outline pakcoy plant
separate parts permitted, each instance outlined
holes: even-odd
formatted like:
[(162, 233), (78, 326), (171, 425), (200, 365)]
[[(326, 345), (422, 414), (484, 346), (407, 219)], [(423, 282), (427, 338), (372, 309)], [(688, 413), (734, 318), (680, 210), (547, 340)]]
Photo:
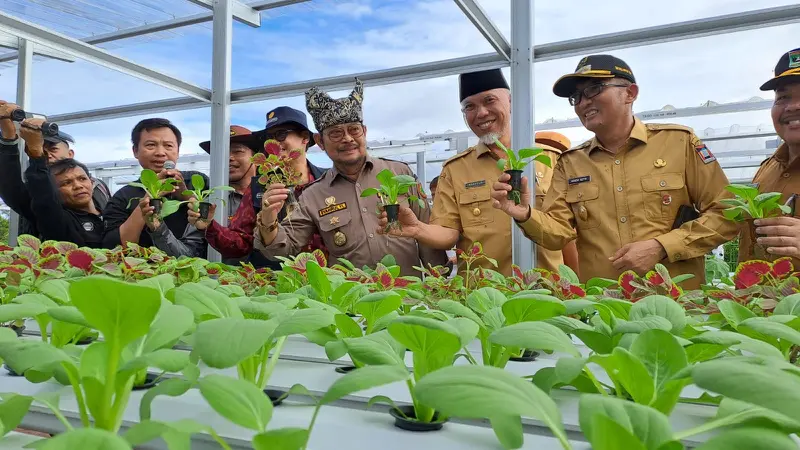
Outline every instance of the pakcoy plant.
[(415, 195), (408, 195), (412, 187), (419, 186), (417, 181), (412, 175), (395, 175), (390, 169), (385, 169), (378, 173), (376, 177), (380, 184), (378, 188), (367, 188), (362, 191), (361, 197), (366, 197), (377, 195), (380, 201), (380, 206), (386, 211), (388, 223), (386, 228), (401, 228), (398, 220), (400, 201), (400, 196), (406, 195), (409, 205), (417, 203), (420, 208), (425, 208), (426, 202)]
[(763, 247), (757, 241), (754, 222), (756, 219), (769, 218), (791, 213), (791, 206), (778, 204), (782, 194), (778, 192), (762, 193), (754, 186), (732, 184), (726, 187), (728, 191), (734, 194), (734, 198), (721, 200), (722, 203), (731, 206), (723, 211), (724, 216), (729, 220), (739, 223), (744, 222), (752, 244), (755, 258), (760, 259), (766, 259), (768, 255)]
[[(175, 190), (177, 179), (171, 178), (159, 179), (157, 174), (153, 170), (147, 169), (143, 169), (140, 175), (139, 181), (128, 183), (129, 186), (138, 187), (144, 190), (148, 196), (150, 204), (154, 209), (154, 213), (160, 217), (163, 218), (177, 212), (182, 202), (177, 200), (167, 199), (164, 196), (170, 194)], [(132, 197), (131, 202), (141, 200)]]
[(501, 170), (510, 175), (509, 183), (513, 189), (508, 193), (508, 199), (513, 201), (519, 206), (521, 199), (521, 181), (523, 169), (531, 162), (531, 160), (540, 162), (550, 167), (553, 165), (549, 156), (542, 154), (544, 150), (539, 148), (526, 148), (515, 151), (508, 148), (497, 139), (495, 139), (495, 145), (504, 152), (506, 157), (498, 160), (497, 167)]
[(264, 142), (264, 152), (260, 152), (256, 154), (251, 158), (251, 162), (256, 165), (259, 176), (258, 182), (263, 186), (267, 187), (273, 184), (283, 184), (290, 191), (286, 203), (287, 218), (298, 208), (298, 203), (294, 192), (295, 187), (302, 183), (302, 173), (298, 171), (294, 168), (294, 161), (298, 159), (302, 154), (301, 149), (295, 149), (287, 152), (283, 152), (280, 143), (275, 140), (269, 139)]
[(207, 201), (215, 192), (230, 191), (236, 190), (230, 186), (217, 186), (209, 189), (205, 189), (205, 179), (199, 174), (193, 174), (191, 180), (193, 189), (188, 189), (183, 192), (183, 196), (192, 196), (199, 202), (195, 204), (195, 211), (199, 212), (201, 218), (210, 219), (209, 215), (211, 206), (211, 203)]

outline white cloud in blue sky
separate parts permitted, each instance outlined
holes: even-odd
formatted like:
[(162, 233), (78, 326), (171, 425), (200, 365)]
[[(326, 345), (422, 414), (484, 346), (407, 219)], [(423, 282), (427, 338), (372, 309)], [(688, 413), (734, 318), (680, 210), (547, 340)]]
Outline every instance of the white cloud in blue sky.
[[(451, 0), (316, 0), (284, 10), (264, 13), (261, 28), (256, 29), (234, 22), (233, 89), (240, 89), (393, 67), (489, 52), (491, 48)], [(719, 102), (741, 101), (757, 95), (770, 99), (771, 94), (758, 91), (758, 86), (769, 77), (779, 55), (796, 46), (800, 24), (784, 26), (611, 52), (629, 62), (642, 88), (636, 111), (656, 109), (668, 104), (678, 107), (697, 106), (709, 99)], [(580, 0), (536, 1), (536, 43), (542, 43), (795, 3), (791, 1), (674, 0), (667, 2), (616, 0), (600, 4)], [(69, 63), (37, 60), (33, 67), (33, 111), (56, 114), (173, 97), (181, 94), (84, 62)], [(457, 76), (365, 89), (365, 118), (371, 139), (409, 139), (419, 134), (466, 129), (457, 102)], [(139, 63), (202, 86), (211, 86), (211, 25), (205, 24), (184, 28), (168, 39), (125, 41), (109, 45), (113, 52)], [(89, 163), (130, 157), (129, 131), (141, 116), (64, 127), (77, 138), (78, 158)], [(537, 121), (574, 118), (571, 106), (551, 94), (552, 83), (562, 74), (573, 70), (579, 57), (535, 64), (535, 101)], [(188, 111), (158, 114), (176, 122), (186, 135), (182, 153), (200, 153), (198, 142), (208, 139), (210, 112), (207, 108)], [(254, 129), (263, 127), (265, 111), (283, 104), (303, 109), (303, 98), (294, 98), (237, 105), (232, 108), (232, 121)], [(770, 124), (768, 111), (680, 119), (676, 120), (699, 129), (737, 125)], [(482, 5), (508, 38), (510, 29), (510, 0), (481, 0)], [(14, 99), (16, 78), (15, 67), (0, 69), (0, 98)], [(137, 0), (146, 4), (182, 5), (176, 14), (202, 11), (184, 0)], [(589, 136), (584, 129), (564, 130), (576, 142)], [(93, 5), (112, 5), (112, 0), (93, 0)]]

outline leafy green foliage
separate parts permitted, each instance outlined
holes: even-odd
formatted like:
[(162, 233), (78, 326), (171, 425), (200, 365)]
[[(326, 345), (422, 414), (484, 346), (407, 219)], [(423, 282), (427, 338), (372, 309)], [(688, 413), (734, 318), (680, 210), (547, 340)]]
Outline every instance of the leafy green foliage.
[[(395, 175), (390, 169), (385, 169), (377, 174), (377, 179), (380, 183), (379, 188), (367, 188), (362, 191), (361, 197), (378, 196), (382, 205), (395, 205), (399, 204), (399, 195), (408, 195), (411, 188), (418, 185), (417, 181), (412, 175)], [(411, 195), (407, 197), (410, 205), (414, 201), (423, 209), (426, 203), (416, 195)]]
[(783, 214), (788, 214), (792, 211), (789, 206), (779, 204), (781, 193), (777, 192), (765, 193), (759, 193), (758, 189), (752, 186), (731, 184), (725, 188), (736, 196), (732, 199), (724, 199), (720, 202), (730, 206), (722, 212), (727, 219), (737, 222), (741, 222), (750, 219), (755, 219), (773, 217)]

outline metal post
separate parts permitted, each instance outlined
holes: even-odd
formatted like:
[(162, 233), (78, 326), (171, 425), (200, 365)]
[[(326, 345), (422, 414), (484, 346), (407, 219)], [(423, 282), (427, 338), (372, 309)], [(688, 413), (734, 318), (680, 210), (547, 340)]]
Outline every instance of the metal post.
[[(31, 71), (33, 59), (33, 50), (34, 44), (24, 39), (19, 39), (18, 48), (19, 55), (18, 64), (17, 83), (16, 104), (26, 111), (30, 109), (31, 98), (30, 93)], [(18, 236), (20, 229), (20, 219), (18, 214), (12, 210), (9, 216), (9, 245), (16, 246)], [(19, 143), (21, 166), (23, 174), (28, 165), (28, 159), (24, 149), (24, 142)]]
[(427, 184), (426, 167), (426, 151), (422, 150), (424, 151), (417, 152), (416, 174), (419, 182), (424, 190), (428, 190)]
[[(232, 33), (232, 0), (214, 0), (212, 70), (211, 144), (210, 165), (210, 180), (211, 186), (223, 186), (228, 185), (229, 150), (230, 130), (230, 108)], [(215, 220), (222, 225), (227, 225), (227, 214), (222, 198), (227, 199), (226, 195), (221, 198), (218, 196), (213, 200), (216, 205)], [(222, 261), (219, 253), (209, 247), (208, 257), (209, 261)]]
[[(534, 83), (533, 61), (534, 19), (533, 21), (534, 0), (511, 1), (511, 41), (512, 137), (512, 148), (516, 150), (534, 146), (534, 101), (533, 97)], [(523, 235), (519, 227), (512, 225), (513, 262), (524, 271), (536, 266), (535, 245)], [(535, 192), (534, 164), (530, 163), (522, 174), (528, 178), (530, 192)], [(535, 196), (533, 196), (532, 203), (535, 203)]]

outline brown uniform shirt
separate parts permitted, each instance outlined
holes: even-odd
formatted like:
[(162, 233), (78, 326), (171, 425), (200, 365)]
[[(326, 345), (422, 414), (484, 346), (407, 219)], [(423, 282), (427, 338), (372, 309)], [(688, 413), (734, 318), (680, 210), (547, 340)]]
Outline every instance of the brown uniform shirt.
[[(328, 170), (325, 175), (305, 188), (299, 199), (300, 209), (279, 224), (276, 237), (270, 245), (264, 245), (257, 229), (254, 247), (268, 257), (297, 255), (308, 242), (314, 232), (318, 232), (329, 252), (329, 260), (336, 264), (338, 258), (345, 258), (358, 267), (366, 266), (373, 267), (387, 254), (393, 255), (401, 269), (401, 275), (421, 275), (412, 266), (420, 266), (420, 258), (424, 264), (443, 265), (448, 261), (445, 252), (418, 245), (414, 239), (394, 237), (378, 234), (378, 196), (361, 198), (361, 192), (368, 188), (378, 188), (380, 184), (375, 177), (384, 169), (390, 169), (396, 174), (414, 175), (406, 163), (368, 157), (363, 170), (355, 183), (338, 172), (335, 167)], [(421, 221), (427, 222), (430, 215), (430, 208), (420, 208), (416, 204), (411, 207)], [(419, 195), (417, 188), (412, 188), (412, 195)]]
[[(764, 161), (754, 177), (753, 182), (761, 193), (778, 192), (782, 194), (779, 204), (784, 204), (792, 194), (800, 194), (800, 163), (796, 160), (790, 166), (788, 147), (784, 142), (772, 156)], [(755, 259), (776, 260), (778, 256), (767, 254), (763, 247), (756, 251), (753, 239), (754, 228), (748, 224), (741, 227), (742, 231), (740, 235), (739, 250), (739, 262)], [(793, 264), (796, 270), (800, 270), (800, 259), (793, 258)], [(800, 208), (796, 208), (795, 217), (800, 217)]]
[[(716, 160), (689, 128), (670, 124), (644, 124), (637, 118), (627, 143), (615, 154), (605, 150), (595, 138), (562, 154), (555, 168), (552, 184), (544, 202), (543, 211), (532, 210), (530, 219), (521, 225), (528, 237), (547, 248), (561, 248), (577, 234), (577, 246), (582, 278), (586, 280), (596, 277), (616, 279), (619, 275), (608, 259), (625, 244), (657, 238), (667, 252), (667, 260), (662, 262), (673, 275), (694, 274), (694, 278), (683, 283), (684, 288), (695, 289), (705, 280), (704, 255), (714, 248), (734, 237), (737, 231), (736, 225), (723, 217), (722, 210), (726, 208), (719, 200), (732, 196), (724, 189), (728, 184), (727, 178)], [(702, 217), (671, 230), (680, 205), (695, 205)]]
[[(497, 166), (497, 159), (491, 150), (483, 144), (479, 144), (447, 160), (444, 164), (437, 188), (437, 192), (430, 223), (459, 231), (460, 235), (457, 248), (466, 251), (476, 242), (480, 242), (487, 256), (496, 260), (499, 264), (496, 269), (487, 262), (482, 262), (482, 267), (493, 269), (507, 276), (511, 276), (512, 256), (512, 243), (511, 238), (512, 226), (510, 217), (492, 206), (491, 189), (501, 174), (501, 170)], [(537, 266), (553, 270), (562, 263), (561, 252), (539, 248)], [(537, 179), (542, 181), (542, 189), (546, 192), (552, 174), (547, 174), (547, 166), (536, 164)], [(545, 146), (538, 145), (548, 149), (554, 165), (557, 159), (558, 150)], [(544, 194), (537, 188), (537, 207)]]

